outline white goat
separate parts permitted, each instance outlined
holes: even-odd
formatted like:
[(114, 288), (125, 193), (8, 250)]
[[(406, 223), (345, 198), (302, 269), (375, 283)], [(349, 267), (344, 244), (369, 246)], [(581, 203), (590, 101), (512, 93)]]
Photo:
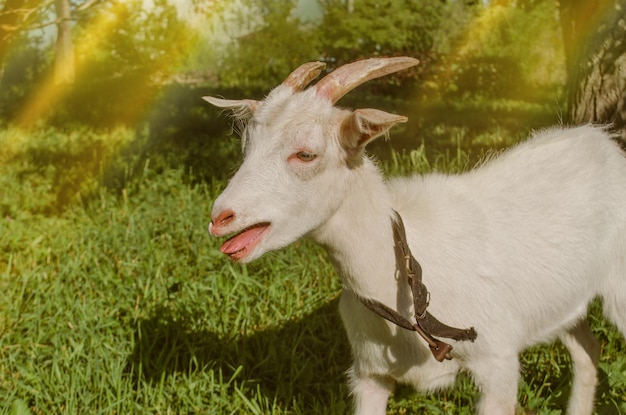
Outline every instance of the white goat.
[[(214, 237), (237, 233), (223, 244), (220, 251), (244, 263), (308, 235), (327, 249), (344, 283), (339, 309), (351, 344), (354, 361), (348, 374), (357, 414), (385, 414), (388, 397), (397, 381), (427, 392), (451, 385), (460, 369), (470, 372), (482, 394), (476, 412), (488, 415), (515, 414), (520, 367), (517, 355), (526, 347), (560, 338), (571, 354), (574, 374), (568, 414), (589, 415), (593, 409), (599, 347), (585, 320), (589, 301), (601, 295), (606, 316), (626, 335), (626, 157), (603, 129), (588, 126), (547, 130), (466, 174), (450, 176), (441, 174), (385, 180), (372, 161), (363, 154), (365, 145), (407, 118), (372, 109), (350, 111), (333, 106), (341, 97), (362, 82), (418, 64), (413, 58), (368, 59), (340, 67), (311, 88), (304, 89), (322, 71), (322, 63), (307, 63), (296, 70), (262, 101), (206, 98), (212, 105), (233, 110), (246, 124), (243, 134), (244, 163), (214, 204), (209, 231)], [(415, 314), (405, 270), (397, 266), (391, 223), (397, 212), (404, 219), (409, 247), (423, 268), (423, 280), (431, 295), (430, 312), (445, 323), (461, 327), (474, 326), (478, 335), (475, 342), (451, 341), (453, 359), (440, 362), (433, 359), (425, 342), (416, 333), (400, 328), (364, 307), (359, 298), (375, 299), (408, 318)]]

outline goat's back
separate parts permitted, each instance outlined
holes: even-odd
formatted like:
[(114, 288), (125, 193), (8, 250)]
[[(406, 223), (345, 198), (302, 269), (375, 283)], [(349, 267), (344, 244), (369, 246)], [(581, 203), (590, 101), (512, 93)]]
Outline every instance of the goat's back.
[[(456, 325), (476, 324), (478, 331), (499, 331), (496, 336), (506, 335), (519, 338), (520, 347), (553, 338), (565, 326), (572, 324), (585, 313), (588, 302), (602, 291), (606, 279), (625, 278), (624, 261), (615, 257), (626, 258), (626, 213), (626, 158), (617, 144), (600, 128), (585, 126), (569, 129), (555, 129), (542, 132), (468, 173), (459, 175), (432, 175), (391, 180), (389, 184), (395, 208), (404, 218), (411, 247), (424, 270), (424, 278), (431, 291), (433, 314), (445, 316), (443, 320)], [(456, 303), (464, 306), (449, 307)]]

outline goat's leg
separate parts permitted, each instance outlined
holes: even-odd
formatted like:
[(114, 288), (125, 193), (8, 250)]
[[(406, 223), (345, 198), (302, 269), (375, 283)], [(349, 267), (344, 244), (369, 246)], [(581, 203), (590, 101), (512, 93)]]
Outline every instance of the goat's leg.
[(589, 326), (585, 320), (581, 320), (576, 326), (560, 337), (562, 342), (568, 350), (571, 356), (573, 367), (573, 375), (571, 393), (568, 404), (567, 415), (591, 415), (593, 411), (595, 394), (597, 382), (597, 367), (600, 351), (600, 347)]
[(508, 357), (501, 357), (497, 358), (491, 357), (473, 361), (468, 367), (472, 373), (474, 381), (481, 392), (481, 397), (477, 405), (477, 414), (482, 415), (515, 415), (517, 400), (518, 385), (520, 376), (519, 371), (519, 361), (517, 355), (514, 354)]
[[(626, 338), (626, 274), (625, 276), (622, 270), (620, 273), (616, 274), (610, 284), (607, 284), (606, 291), (602, 294), (603, 310), (604, 314), (611, 322), (615, 324), (625, 338)], [(623, 267), (626, 267), (625, 263)]]
[(354, 399), (355, 409), (355, 415), (384, 415), (386, 412), (386, 408), (389, 396), (395, 387), (395, 381), (389, 378), (378, 376), (361, 376), (352, 368), (349, 373), (350, 381), (350, 389)]

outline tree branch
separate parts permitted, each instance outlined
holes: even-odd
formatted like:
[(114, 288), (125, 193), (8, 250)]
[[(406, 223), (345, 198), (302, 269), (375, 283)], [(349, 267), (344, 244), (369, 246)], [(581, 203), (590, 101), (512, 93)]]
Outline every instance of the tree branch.
[[(47, 27), (61, 23), (64, 19), (59, 18), (45, 22), (35, 23), (26, 23), (29, 19), (31, 15), (37, 11), (42, 10), (50, 6), (54, 3), (54, 0), (48, 0), (48, 2), (33, 8), (26, 8), (5, 10), (0, 12), (0, 16), (4, 15), (21, 14), (25, 15), (23, 24), (15, 25), (4, 25), (0, 26), (0, 29), (7, 32), (12, 32), (22, 30), (34, 30)], [(74, 10), (75, 13), (82, 13), (101, 2), (103, 0), (87, 0)], [(76, 18), (72, 18), (72, 20), (77, 20)]]
[(86, 1), (76, 8), (75, 11), (76, 12), (80, 13), (90, 8), (101, 1), (102, 0), (86, 0)]
[[(27, 7), (20, 7), (12, 8), (5, 4), (5, 8), (0, 12), (0, 18), (11, 19), (13, 24), (5, 25), (3, 26), (3, 30), (10, 31), (15, 31), (27, 28), (31, 25), (28, 23), (32, 15), (41, 10), (43, 10), (53, 4), (53, 0), (49, 0), (37, 6)], [(24, 5), (29, 4), (26, 1)]]

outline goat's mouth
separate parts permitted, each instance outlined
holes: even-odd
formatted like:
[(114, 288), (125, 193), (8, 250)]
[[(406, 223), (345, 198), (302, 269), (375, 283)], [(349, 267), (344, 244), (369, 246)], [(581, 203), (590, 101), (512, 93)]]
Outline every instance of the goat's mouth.
[(263, 222), (251, 226), (244, 229), (224, 242), (220, 249), (221, 252), (227, 255), (232, 259), (239, 261), (246, 257), (258, 244), (262, 239), (263, 235), (270, 229), (270, 222)]

